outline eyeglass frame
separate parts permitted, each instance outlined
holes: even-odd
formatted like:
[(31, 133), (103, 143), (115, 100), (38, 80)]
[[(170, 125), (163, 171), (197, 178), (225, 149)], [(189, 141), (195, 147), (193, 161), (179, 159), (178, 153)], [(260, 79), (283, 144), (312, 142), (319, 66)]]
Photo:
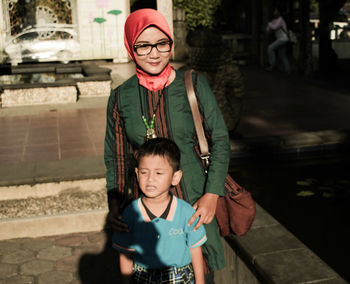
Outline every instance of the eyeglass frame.
[[(157, 51), (161, 53), (165, 53), (170, 52), (172, 48), (173, 42), (174, 41), (170, 40), (168, 41), (164, 41), (153, 44), (135, 44), (133, 45), (133, 49), (139, 57), (140, 56), (144, 56), (149, 55), (152, 51), (154, 47), (155, 47)], [(140, 46), (150, 46), (151, 48), (149, 52), (150, 53), (140, 55), (140, 54), (137, 53), (137, 47), (139, 47)], [(169, 44), (170, 45), (170, 49), (167, 51), (160, 51), (157, 47), (158, 44), (166, 43), (165, 42)]]

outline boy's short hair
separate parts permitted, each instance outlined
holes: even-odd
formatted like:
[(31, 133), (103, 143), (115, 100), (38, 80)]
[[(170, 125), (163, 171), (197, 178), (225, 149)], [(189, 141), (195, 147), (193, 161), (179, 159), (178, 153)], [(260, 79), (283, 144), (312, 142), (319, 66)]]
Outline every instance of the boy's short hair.
[(171, 166), (173, 168), (174, 172), (180, 170), (180, 151), (176, 143), (166, 138), (155, 138), (146, 141), (139, 149), (136, 156), (137, 166), (143, 157), (153, 155), (162, 156), (166, 158)]

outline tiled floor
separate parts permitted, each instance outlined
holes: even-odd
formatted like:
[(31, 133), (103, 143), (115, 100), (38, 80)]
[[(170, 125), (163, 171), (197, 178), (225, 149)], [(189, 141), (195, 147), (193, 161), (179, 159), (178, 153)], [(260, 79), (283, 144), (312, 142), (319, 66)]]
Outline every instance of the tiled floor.
[(29, 162), (58, 160), (70, 158), (81, 157), (98, 156), (103, 155), (103, 148), (105, 128), (105, 108), (58, 110), (49, 111), (34, 115), (0, 117), (0, 160), (2, 164), (11, 163)]
[[(69, 158), (90, 157), (103, 156), (104, 139), (105, 129), (105, 106), (108, 98), (87, 98), (82, 102), (79, 100), (75, 106), (69, 106), (67, 110), (65, 106), (54, 106), (52, 110), (45, 106), (28, 106), (27, 108), (21, 107), (17, 109), (0, 109), (0, 165), (25, 163), (26, 162), (42, 162), (69, 159)], [(112, 86), (113, 88), (122, 83), (136, 71), (133, 63), (121, 64), (102, 63), (100, 67), (106, 67), (112, 69)], [(35, 111), (31, 110), (33, 107)]]
[[(102, 156), (105, 128), (105, 107), (107, 103), (107, 98), (100, 98), (96, 101), (90, 98), (73, 104), (67, 108), (62, 106), (54, 106), (54, 109), (47, 108), (33, 107), (37, 112), (31, 111), (32, 107), (4, 110), (0, 109), (0, 165), (28, 162), (60, 160), (72, 158)], [(244, 107), (237, 131), (244, 137), (254, 137), (270, 135), (281, 135), (313, 131), (336, 129), (348, 129), (350, 118), (350, 96), (333, 91), (329, 88), (324, 89), (307, 83), (298, 77), (287, 77), (282, 74), (266, 72), (252, 68), (241, 68), (245, 79), (246, 91), (244, 98)], [(120, 84), (134, 72), (134, 64), (107, 64), (101, 67), (109, 67), (112, 71), (113, 87)]]

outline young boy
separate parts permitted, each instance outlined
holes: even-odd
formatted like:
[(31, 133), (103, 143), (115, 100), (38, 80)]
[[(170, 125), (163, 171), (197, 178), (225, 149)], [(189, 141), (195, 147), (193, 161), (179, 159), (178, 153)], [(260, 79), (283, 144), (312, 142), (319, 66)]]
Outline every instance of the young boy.
[(120, 267), (123, 283), (136, 283), (204, 283), (204, 274), (203, 259), (201, 247), (206, 241), (206, 234), (203, 225), (197, 231), (193, 229), (197, 221), (189, 227), (188, 222), (195, 211), (190, 204), (172, 195), (170, 191), (171, 186), (178, 185), (182, 176), (182, 172), (179, 168), (180, 160), (180, 153), (176, 143), (164, 138), (155, 138), (145, 142), (139, 150), (137, 156), (137, 168), (135, 169), (140, 188), (143, 194), (139, 199), (133, 201), (123, 212), (122, 219), (128, 226), (130, 232), (115, 232), (113, 236), (113, 247), (120, 251)]

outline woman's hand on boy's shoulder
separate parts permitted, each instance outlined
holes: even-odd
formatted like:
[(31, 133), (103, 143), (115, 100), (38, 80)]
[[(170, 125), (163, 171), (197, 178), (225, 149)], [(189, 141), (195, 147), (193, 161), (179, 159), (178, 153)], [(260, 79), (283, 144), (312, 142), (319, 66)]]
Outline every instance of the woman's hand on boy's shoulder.
[(111, 228), (116, 231), (123, 232), (129, 232), (129, 230), (128, 225), (121, 221), (122, 217), (119, 211), (119, 205), (117, 201), (113, 201), (109, 202), (109, 211), (107, 215), (107, 225)]
[(191, 226), (199, 216), (199, 220), (197, 224), (195, 225), (194, 230), (195, 231), (203, 224), (209, 224), (213, 219), (215, 215), (217, 202), (219, 196), (215, 194), (209, 193), (205, 193), (198, 201), (193, 204), (193, 207), (196, 211), (190, 219), (188, 223), (189, 226)]

